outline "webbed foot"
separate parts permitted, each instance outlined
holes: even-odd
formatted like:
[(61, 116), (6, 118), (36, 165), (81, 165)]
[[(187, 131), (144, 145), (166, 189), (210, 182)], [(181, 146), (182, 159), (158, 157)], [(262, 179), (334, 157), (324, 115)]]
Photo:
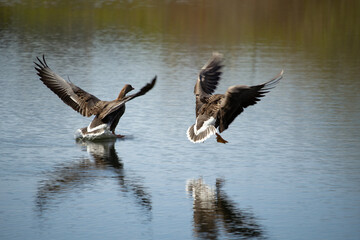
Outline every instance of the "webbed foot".
[(221, 137), (217, 132), (216, 134), (217, 138), (216, 136), (217, 142), (225, 144), (229, 142), (227, 141)]
[(115, 132), (113, 131), (111, 132), (118, 138), (124, 138), (125, 136), (126, 135), (115, 134)]

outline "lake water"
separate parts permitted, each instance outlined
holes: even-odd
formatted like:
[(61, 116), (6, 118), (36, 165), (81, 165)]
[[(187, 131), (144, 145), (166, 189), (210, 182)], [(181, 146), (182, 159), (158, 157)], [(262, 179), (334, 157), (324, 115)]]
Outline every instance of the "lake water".
[[(358, 1), (246, 1), (213, 1), (122, 1), (49, 2), (25, 1), (13, 4), (0, 0), (0, 111), (2, 116), (0, 127), (0, 239), (360, 239), (360, 26)], [(201, 144), (194, 144), (186, 139), (186, 129), (195, 122), (193, 88), (199, 71), (214, 51), (222, 52), (225, 59), (222, 79), (216, 92), (223, 93), (230, 85), (241, 84), (253, 85), (269, 80), (284, 69), (284, 78), (260, 103), (245, 110), (222, 135), (229, 143), (225, 145), (217, 143), (214, 137)], [(127, 104), (127, 109), (115, 131), (126, 135), (126, 139), (96, 143), (78, 143), (73, 138), (76, 129), (87, 126), (91, 119), (83, 117), (67, 106), (38, 80), (33, 63), (42, 54), (46, 55), (49, 66), (60, 75), (103, 100), (115, 99), (124, 84), (129, 82), (137, 90), (157, 75), (159, 80), (153, 90)]]

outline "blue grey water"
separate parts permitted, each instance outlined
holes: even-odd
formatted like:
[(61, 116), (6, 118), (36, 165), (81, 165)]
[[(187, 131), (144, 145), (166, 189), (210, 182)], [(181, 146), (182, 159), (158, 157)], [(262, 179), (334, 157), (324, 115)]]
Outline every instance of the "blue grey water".
[[(282, 40), (266, 41), (259, 39), (246, 43), (216, 44), (183, 43), (171, 35), (143, 34), (141, 30), (115, 29), (93, 30), (90, 36), (73, 36), (72, 41), (66, 36), (52, 32), (48, 35), (22, 34), (10, 28), (1, 31), (0, 44), (0, 110), (1, 116), (0, 133), (0, 239), (261, 239), (360, 239), (360, 82), (359, 57), (342, 61), (342, 54), (325, 58), (316, 52), (310, 52), (302, 45), (294, 47), (291, 42), (286, 44)], [(193, 89), (199, 70), (211, 55), (213, 50), (225, 54), (224, 74), (216, 92), (224, 92), (228, 86), (239, 84), (257, 84), (269, 80), (284, 69), (284, 76), (279, 85), (256, 105), (245, 110), (222, 135), (229, 143), (225, 145), (217, 143), (214, 137), (201, 144), (194, 144), (186, 139), (186, 130), (195, 121)], [(72, 110), (38, 80), (33, 63), (41, 54), (46, 54), (48, 64), (56, 72), (101, 99), (108, 100), (115, 99), (124, 84), (129, 82), (137, 90), (157, 75), (158, 79), (156, 87), (145, 95), (127, 103), (127, 109), (116, 130), (120, 134), (126, 135), (125, 139), (96, 143), (77, 143), (73, 137), (76, 129), (86, 126), (91, 121)]]

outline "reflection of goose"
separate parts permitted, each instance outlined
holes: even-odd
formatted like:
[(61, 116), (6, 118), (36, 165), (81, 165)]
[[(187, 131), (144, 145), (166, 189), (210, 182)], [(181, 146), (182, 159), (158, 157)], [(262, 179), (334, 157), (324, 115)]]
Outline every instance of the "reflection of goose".
[(193, 206), (194, 229), (197, 235), (196, 236), (201, 239), (217, 239), (224, 229), (224, 234), (229, 234), (230, 238), (243, 239), (256, 238), (260, 239), (263, 238), (263, 231), (259, 225), (255, 221), (254, 217), (250, 214), (242, 210), (236, 208), (235, 203), (231, 201), (222, 189), (223, 181), (222, 179), (217, 179), (215, 189), (204, 183), (201, 178), (187, 181), (187, 191), (191, 193), (194, 201)]
[[(37, 193), (36, 203), (39, 211), (41, 212), (51, 206), (50, 203), (68, 193), (75, 192), (80, 189), (96, 180), (103, 180), (104, 176), (102, 171), (93, 171), (96, 170), (111, 170), (110, 174), (115, 174), (122, 192), (129, 193), (134, 196), (137, 204), (149, 211), (152, 209), (151, 196), (147, 191), (145, 187), (141, 184), (141, 180), (137, 177), (126, 175), (124, 169), (122, 161), (119, 158), (114, 147), (115, 139), (111, 139), (110, 141), (92, 142), (78, 141), (79, 144), (86, 147), (87, 151), (91, 154), (93, 160), (89, 159), (82, 159), (81, 161), (77, 161), (69, 165), (64, 165), (57, 167), (55, 171), (51, 172), (48, 179), (44, 181), (42, 181)], [(114, 175), (110, 177), (113, 179)]]
[(93, 157), (94, 163), (98, 168), (103, 168), (109, 166), (114, 168), (115, 169), (123, 169), (123, 164), (119, 158), (114, 147), (115, 139), (111, 139), (104, 141), (100, 141), (94, 142), (78, 140), (77, 143), (82, 146), (86, 147), (87, 152)]
[(71, 82), (65, 80), (50, 69), (45, 60), (44, 55), (42, 60), (38, 59), (39, 63), (35, 63), (37, 67), (35, 67), (42, 82), (50, 89), (62, 99), (64, 103), (65, 103), (84, 116), (89, 117), (95, 114), (95, 117), (89, 126), (78, 130), (77, 134), (81, 137), (90, 138), (88, 139), (111, 137), (124, 137), (121, 135), (115, 135), (115, 129), (121, 117), (125, 111), (125, 103), (130, 100), (147, 93), (155, 85), (156, 79), (156, 75), (151, 83), (146, 84), (139, 92), (128, 96), (125, 95), (134, 89), (131, 85), (126, 84), (120, 92), (116, 100), (110, 101), (103, 101), (80, 88)]
[(243, 112), (244, 108), (255, 104), (271, 89), (277, 84), (282, 77), (283, 71), (273, 79), (263, 84), (252, 86), (236, 85), (228, 88), (225, 94), (218, 94), (212, 95), (216, 88), (222, 74), (221, 69), (222, 55), (214, 52), (213, 56), (205, 66), (201, 69), (194, 89), (194, 93), (196, 97), (196, 123), (187, 129), (187, 136), (189, 140), (195, 143), (202, 142), (209, 138), (212, 135), (217, 134), (217, 142), (228, 143), (216, 131), (217, 127), (220, 133), (226, 130), (236, 117)]

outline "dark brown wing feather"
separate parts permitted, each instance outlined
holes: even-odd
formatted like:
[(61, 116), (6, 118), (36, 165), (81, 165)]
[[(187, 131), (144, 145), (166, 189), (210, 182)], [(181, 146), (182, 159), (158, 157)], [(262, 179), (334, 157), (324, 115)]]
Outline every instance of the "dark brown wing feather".
[[(204, 66), (201, 70), (198, 77), (198, 81), (197, 84), (200, 84), (201, 88), (202, 91), (207, 94), (212, 94), (215, 90), (219, 81), (220, 77), (222, 73), (221, 71), (222, 65), (221, 66), (222, 59), (222, 55), (218, 53), (213, 53), (213, 55), (211, 59)], [(197, 94), (196, 90), (194, 94)]]
[(227, 129), (228, 127), (237, 116), (243, 112), (244, 108), (255, 104), (259, 101), (261, 97), (265, 96), (265, 94), (269, 92), (269, 90), (275, 87), (282, 77), (283, 71), (281, 73), (271, 80), (265, 83), (259, 85), (253, 86), (246, 86), (238, 85), (229, 87), (226, 93), (220, 109), (217, 124), (220, 133)]
[(157, 76), (155, 76), (150, 83), (148, 83), (143, 87), (136, 93), (131, 95), (126, 96), (124, 99), (124, 101), (128, 101), (137, 97), (145, 94), (154, 87), (154, 86), (156, 82)]
[(98, 105), (101, 103), (101, 100), (78, 87), (72, 83), (67, 81), (58, 75), (50, 69), (46, 62), (44, 55), (41, 61), (37, 56), (38, 63), (34, 62), (36, 65), (35, 69), (37, 70), (39, 76), (41, 81), (51, 90), (65, 103), (84, 116), (88, 117), (92, 115), (96, 115), (100, 109)]
[(105, 118), (113, 113), (118, 110), (121, 109), (126, 102), (131, 100), (135, 98), (145, 94), (154, 87), (154, 86), (156, 82), (157, 76), (156, 76), (152, 79), (151, 83), (148, 83), (143, 87), (136, 93), (125, 97), (120, 100), (108, 102), (106, 106), (99, 116), (100, 119), (105, 119)]
[(213, 53), (213, 55), (211, 59), (204, 65), (199, 74), (198, 79), (195, 85), (194, 89), (194, 93), (196, 96), (196, 114), (204, 103), (206, 103), (206, 99), (211, 96), (211, 95), (215, 90), (217, 86), (220, 79), (222, 72), (221, 73), (222, 64), (221, 66), (222, 60), (222, 55), (218, 53)]

